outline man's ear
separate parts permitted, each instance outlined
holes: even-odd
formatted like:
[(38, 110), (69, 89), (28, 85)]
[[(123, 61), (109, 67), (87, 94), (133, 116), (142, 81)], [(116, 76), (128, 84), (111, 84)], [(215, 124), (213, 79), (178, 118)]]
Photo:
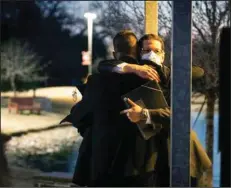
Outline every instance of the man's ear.
[(121, 52), (117, 52), (113, 51), (113, 54), (114, 58), (118, 60), (121, 56), (123, 54)]
[(116, 54), (115, 50), (114, 52), (113, 50), (113, 55), (115, 59), (117, 59)]

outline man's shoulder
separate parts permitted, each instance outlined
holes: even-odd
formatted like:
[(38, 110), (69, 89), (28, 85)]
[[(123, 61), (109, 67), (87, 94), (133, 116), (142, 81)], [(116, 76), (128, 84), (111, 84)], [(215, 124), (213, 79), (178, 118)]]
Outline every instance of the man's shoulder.
[(169, 67), (165, 65), (163, 65), (164, 72), (167, 77), (170, 77), (171, 71), (170, 67)]
[(106, 76), (107, 75), (97, 73), (96, 74), (90, 75), (88, 78), (88, 79), (87, 83), (90, 84), (100, 82), (104, 80)]
[(88, 87), (93, 88), (97, 88), (98, 91), (106, 90), (110, 88), (116, 88), (118, 89), (120, 81), (120, 75), (118, 74), (113, 73), (110, 73), (106, 74), (94, 74), (90, 76), (87, 83)]
[(170, 67), (164, 64), (163, 63), (163, 68), (165, 68), (165, 69), (170, 71)]
[(107, 73), (103, 74), (98, 73), (94, 74), (90, 76), (89, 75), (88, 82), (99, 81), (110, 81), (112, 79), (117, 79), (121, 76), (119, 74), (115, 73)]

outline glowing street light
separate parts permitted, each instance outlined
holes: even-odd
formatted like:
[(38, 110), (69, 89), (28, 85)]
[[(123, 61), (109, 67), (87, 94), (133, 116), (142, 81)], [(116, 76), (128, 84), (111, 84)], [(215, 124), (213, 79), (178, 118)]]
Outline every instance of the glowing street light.
[(88, 12), (84, 14), (84, 17), (87, 18), (88, 35), (88, 48), (89, 58), (88, 73), (90, 76), (92, 73), (92, 50), (93, 38), (92, 40), (93, 34), (93, 20), (97, 17), (96, 14)]

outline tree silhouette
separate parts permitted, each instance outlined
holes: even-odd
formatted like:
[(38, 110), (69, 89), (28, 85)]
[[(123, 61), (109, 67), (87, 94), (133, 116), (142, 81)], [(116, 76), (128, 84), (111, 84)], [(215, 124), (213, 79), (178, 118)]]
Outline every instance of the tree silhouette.
[(26, 82), (37, 82), (37, 81), (41, 82), (46, 80), (47, 78), (46, 76), (42, 76), (40, 75), (40, 71), (42, 71), (42, 67), (39, 63), (39, 59), (36, 54), (32, 51), (30, 50), (29, 45), (25, 43), (23, 44), (16, 40), (12, 40), (2, 46), (1, 53), (1, 81), (9, 81), (11, 86), (11, 88), (14, 92), (15, 97), (16, 95), (17, 87), (16, 80), (18, 80)]
[[(12, 38), (18, 39), (21, 41), (28, 41), (28, 42), (33, 50), (41, 58), (40, 62), (42, 66), (48, 62), (52, 62), (43, 70), (49, 77), (45, 84), (41, 84), (40, 86), (48, 86), (69, 85), (81, 83), (81, 79), (87, 74), (87, 67), (83, 67), (81, 64), (82, 59), (81, 52), (87, 50), (87, 37), (85, 32), (86, 30), (86, 20), (82, 19), (77, 19), (77, 20), (67, 13), (64, 6), (64, 2), (56, 1), (1, 1), (2, 9), (1, 19), (2, 27), (1, 38), (3, 44)], [(99, 37), (95, 32), (94, 36), (93, 47), (93, 61), (98, 58), (105, 58), (107, 54), (107, 51), (103, 41)], [(76, 20), (81, 26), (81, 32), (84, 27), (84, 31), (77, 34), (72, 34), (69, 28), (73, 25), (76, 26)]]

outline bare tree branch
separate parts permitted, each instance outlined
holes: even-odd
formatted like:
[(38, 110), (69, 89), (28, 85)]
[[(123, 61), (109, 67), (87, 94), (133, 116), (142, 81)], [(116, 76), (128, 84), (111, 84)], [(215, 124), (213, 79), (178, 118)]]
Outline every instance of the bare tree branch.
[(42, 76), (38, 73), (44, 68), (39, 65), (39, 57), (31, 50), (30, 49), (28, 44), (26, 43), (23, 44), (16, 40), (12, 40), (2, 46), (1, 53), (1, 81), (9, 81), (11, 85), (13, 91), (17, 91), (16, 79), (19, 80), (26, 82), (41, 81), (45, 81), (47, 78), (47, 76)]
[(230, 14), (229, 13), (230, 9), (229, 4), (228, 2), (223, 2), (226, 4), (224, 5), (225, 7), (224, 11), (222, 11), (222, 7), (221, 6), (217, 6), (217, 10), (219, 11), (218, 15), (219, 14), (217, 17), (218, 20), (217, 25), (219, 25), (219, 27), (222, 23), (222, 22), (225, 18), (226, 15), (229, 19), (230, 18)]
[(192, 21), (193, 25), (196, 29), (198, 32), (198, 33), (202, 39), (205, 43), (208, 43), (208, 41), (205, 36), (204, 33), (201, 28), (197, 25), (195, 21)]
[[(199, 65), (203, 65), (207, 71), (206, 76), (206, 87), (214, 87), (217, 83), (216, 79), (218, 63), (217, 58), (216, 49), (217, 43), (216, 39), (219, 33), (219, 29), (227, 23), (230, 18), (229, 14), (228, 14), (230, 10), (229, 3), (225, 2), (211, 1), (194, 1), (193, 4), (192, 24), (193, 26), (193, 39), (199, 40), (200, 45), (198, 45), (194, 53), (193, 58), (193, 62)], [(136, 1), (121, 1), (117, 2), (113, 1), (102, 1), (98, 2), (94, 2), (91, 4), (94, 10), (96, 9), (100, 10), (99, 13), (99, 21), (95, 24), (99, 27), (104, 28), (99, 32), (102, 32), (101, 37), (114, 36), (118, 31), (122, 29), (126, 29), (130, 28), (139, 36), (144, 33), (144, 5)], [(172, 7), (171, 1), (167, 1), (163, 2), (159, 1), (158, 4), (158, 17), (159, 35), (163, 34), (164, 37), (168, 36), (171, 30), (172, 14), (171, 15)], [(166, 52), (166, 57), (168, 56)]]
[(209, 7), (209, 2), (204, 2), (205, 8), (206, 16), (208, 19), (209, 25), (213, 24), (212, 23), (211, 18), (211, 9)]

